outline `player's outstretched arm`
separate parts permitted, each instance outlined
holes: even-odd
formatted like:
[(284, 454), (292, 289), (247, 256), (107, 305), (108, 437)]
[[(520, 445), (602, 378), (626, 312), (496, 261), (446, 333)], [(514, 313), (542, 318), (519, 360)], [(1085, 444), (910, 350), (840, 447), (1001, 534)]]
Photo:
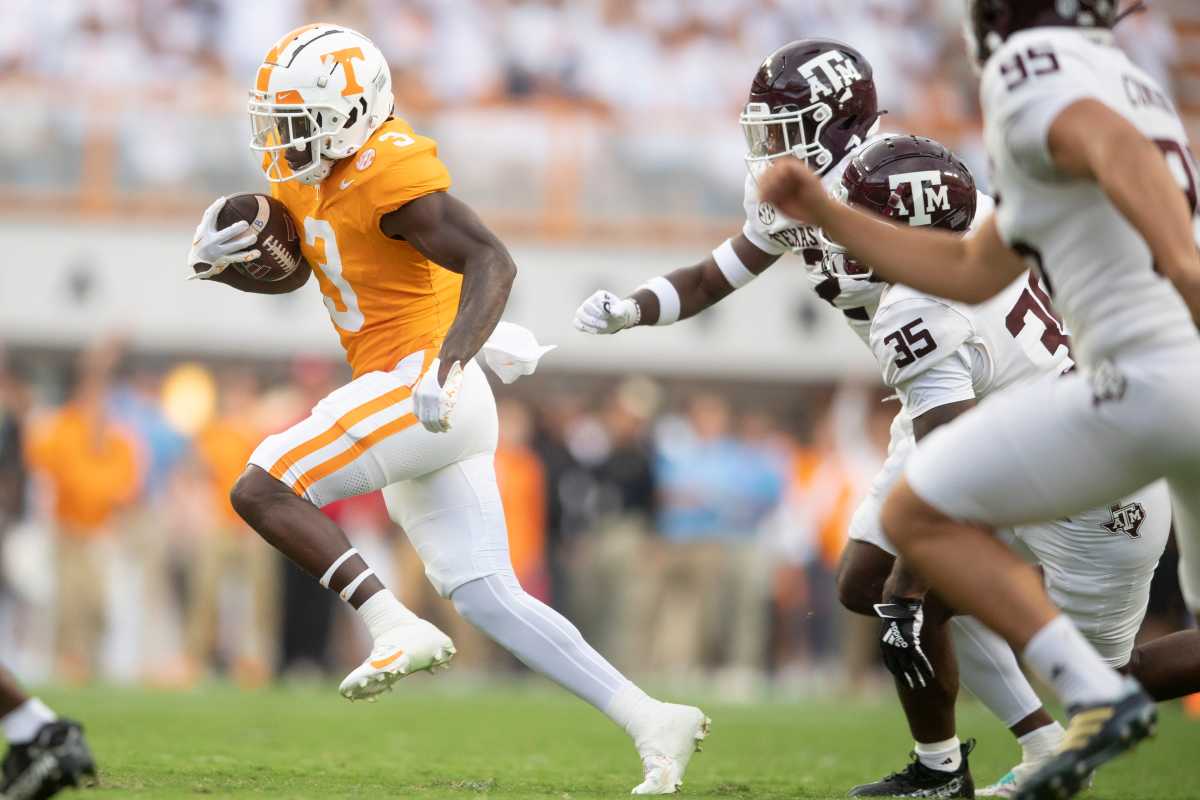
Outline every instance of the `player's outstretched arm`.
[(1000, 292), (1029, 267), (1023, 260), (1002, 241), (994, 218), (988, 220), (975, 232), (965, 237), (948, 231), (898, 226), (844, 204), (829, 196), (816, 175), (797, 159), (781, 159), (759, 179), (760, 199), (773, 204), (787, 216), (822, 228), (826, 237), (846, 248), (862, 263), (870, 264), (877, 275), (887, 282), (904, 284), (923, 292), (966, 303), (980, 303)]
[(575, 325), (581, 331), (594, 334), (608, 334), (639, 325), (667, 325), (693, 316), (714, 305), (755, 278), (778, 260), (779, 256), (765, 252), (750, 242), (744, 234), (739, 234), (721, 245), (701, 262), (653, 279), (625, 299), (605, 290), (598, 291), (586, 300), (576, 312)]
[[(1119, 113), (1097, 100), (1083, 99), (1069, 106), (1056, 117), (1049, 130), (1047, 144), (1056, 168), (1072, 177), (1095, 180), (1122, 214), (1141, 234), (1153, 253), (1156, 267), (1171, 280), (1188, 305), (1194, 319), (1200, 324), (1200, 254), (1195, 237), (1194, 212), (1159, 147)], [(1191, 193), (1196, 191), (1193, 175)]]
[(439, 382), (443, 385), (452, 366), (457, 363), (465, 364), (477, 354), (497, 325), (508, 299), (517, 269), (507, 249), (467, 205), (446, 192), (439, 191), (421, 197), (384, 216), (379, 223), (382, 232), (392, 238), (403, 239), (432, 261), (444, 268), (464, 276), (458, 312), (439, 353), (440, 369)]

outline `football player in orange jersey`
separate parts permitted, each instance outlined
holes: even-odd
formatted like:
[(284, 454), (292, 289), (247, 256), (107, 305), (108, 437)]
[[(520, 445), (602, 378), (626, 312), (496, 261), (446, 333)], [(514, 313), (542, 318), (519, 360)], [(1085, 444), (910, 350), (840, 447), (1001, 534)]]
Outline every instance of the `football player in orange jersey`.
[[(465, 204), (449, 194), (450, 178), (431, 141), (394, 116), (390, 73), (382, 54), (365, 36), (338, 26), (317, 23), (289, 32), (270, 50), (258, 71), (249, 107), (254, 129), (251, 148), (261, 154), (270, 189), (302, 227), (303, 250), (353, 369), (353, 381), (322, 400), (307, 419), (261, 443), (231, 493), (234, 507), (261, 536), (357, 609), (375, 641), (371, 655), (341, 683), (341, 692), (349, 699), (372, 699), (408, 673), (446, 665), (455, 652), (449, 637), (408, 610), (387, 590), (320, 507), (341, 498), (382, 489), (391, 516), (409, 535), (434, 586), (472, 623), (527, 664), (600, 709), (634, 738), (645, 772), (635, 794), (673, 794), (709, 721), (698, 708), (660, 702), (645, 694), (588, 645), (569, 621), (522, 590), (513, 572), (493, 464), (498, 424), (490, 385), (474, 358), (483, 348), (486, 359), (530, 373), (542, 351), (528, 332), (499, 321), (517, 270), (504, 246)], [(247, 291), (275, 293), (297, 289), (308, 280), (307, 266), (278, 283), (260, 283), (226, 267), (260, 257), (244, 222), (217, 231), (219, 200), (205, 213), (188, 260), (199, 276)]]

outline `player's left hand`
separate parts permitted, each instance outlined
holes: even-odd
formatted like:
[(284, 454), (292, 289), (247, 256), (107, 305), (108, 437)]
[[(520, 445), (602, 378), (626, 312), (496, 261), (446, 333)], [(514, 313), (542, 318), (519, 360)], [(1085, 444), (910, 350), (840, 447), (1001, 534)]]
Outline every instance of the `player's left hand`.
[(895, 598), (893, 602), (874, 605), (875, 612), (881, 619), (881, 650), (885, 665), (893, 675), (906, 681), (910, 688), (926, 688), (934, 679), (934, 668), (922, 649), (921, 634), (923, 623), (923, 606), (921, 601)]
[(413, 389), (413, 413), (427, 430), (434, 432), (445, 432), (450, 430), (452, 426), (451, 418), (456, 405), (464, 374), (461, 362), (457, 361), (450, 365), (444, 377), (441, 376), (442, 366), (440, 359), (436, 358)]
[(823, 224), (824, 214), (833, 202), (823, 185), (819, 176), (797, 158), (784, 158), (778, 160), (757, 179), (759, 197), (761, 201), (770, 203), (786, 216), (794, 220), (819, 226)]

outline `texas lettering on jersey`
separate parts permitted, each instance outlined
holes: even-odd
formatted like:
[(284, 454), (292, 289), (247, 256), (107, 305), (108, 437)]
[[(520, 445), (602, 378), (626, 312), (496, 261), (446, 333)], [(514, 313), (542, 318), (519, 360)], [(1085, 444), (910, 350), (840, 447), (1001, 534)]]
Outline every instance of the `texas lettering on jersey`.
[(294, 181), (272, 184), (272, 194), (286, 205), (301, 228), (303, 252), (317, 278), (329, 315), (344, 347), (355, 377), (376, 370), (389, 371), (408, 354), (439, 347), (456, 314), (462, 278), (430, 261), (407, 242), (390, 239), (379, 228), (380, 218), (419, 197), (451, 187), (450, 174), (437, 156), (436, 142), (415, 133), (405, 121), (393, 117), (384, 123), (353, 157), (338, 161), (322, 184), (313, 187)]

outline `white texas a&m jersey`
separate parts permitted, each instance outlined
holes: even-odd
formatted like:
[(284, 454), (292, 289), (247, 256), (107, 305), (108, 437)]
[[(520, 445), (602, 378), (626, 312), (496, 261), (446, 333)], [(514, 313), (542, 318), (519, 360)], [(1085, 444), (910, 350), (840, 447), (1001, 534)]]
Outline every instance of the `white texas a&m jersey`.
[[(757, 180), (751, 175), (746, 176), (744, 188), (744, 209), (747, 217), (742, 231), (747, 240), (764, 252), (778, 256), (791, 253), (802, 257), (809, 280), (816, 294), (843, 312), (847, 322), (865, 343), (868, 339), (870, 320), (884, 288), (883, 283), (837, 277), (827, 272), (824, 263), (824, 244), (819, 228), (792, 220), (778, 211), (773, 204), (759, 202)], [(870, 138), (859, 147), (852, 150), (821, 179), (826, 190), (832, 193), (841, 183), (846, 167), (861, 149), (887, 136), (877, 135)]]
[(870, 344), (880, 366), (884, 382), (898, 391), (907, 416), (914, 419), (935, 408), (950, 403), (982, 398), (1011, 385), (1065, 372), (1071, 365), (1069, 340), (1055, 316), (1034, 272), (1028, 272), (987, 302), (972, 306), (932, 297), (900, 284), (887, 287), (871, 324)]
[(1169, 281), (1155, 271), (1151, 250), (1095, 182), (1065, 179), (1052, 165), (1047, 143), (1051, 125), (1068, 106), (1083, 99), (1096, 99), (1120, 113), (1160, 147), (1194, 210), (1197, 202), (1197, 167), (1177, 112), (1163, 90), (1116, 47), (1110, 32), (1040, 27), (1013, 35), (986, 65), (981, 86), (987, 148), (993, 163), (1000, 233), (1009, 245), (1034, 261), (1041, 272), (1044, 286), (1070, 328), (1080, 362), (1089, 366), (1128, 348), (1196, 343), (1197, 332), (1186, 306)]

